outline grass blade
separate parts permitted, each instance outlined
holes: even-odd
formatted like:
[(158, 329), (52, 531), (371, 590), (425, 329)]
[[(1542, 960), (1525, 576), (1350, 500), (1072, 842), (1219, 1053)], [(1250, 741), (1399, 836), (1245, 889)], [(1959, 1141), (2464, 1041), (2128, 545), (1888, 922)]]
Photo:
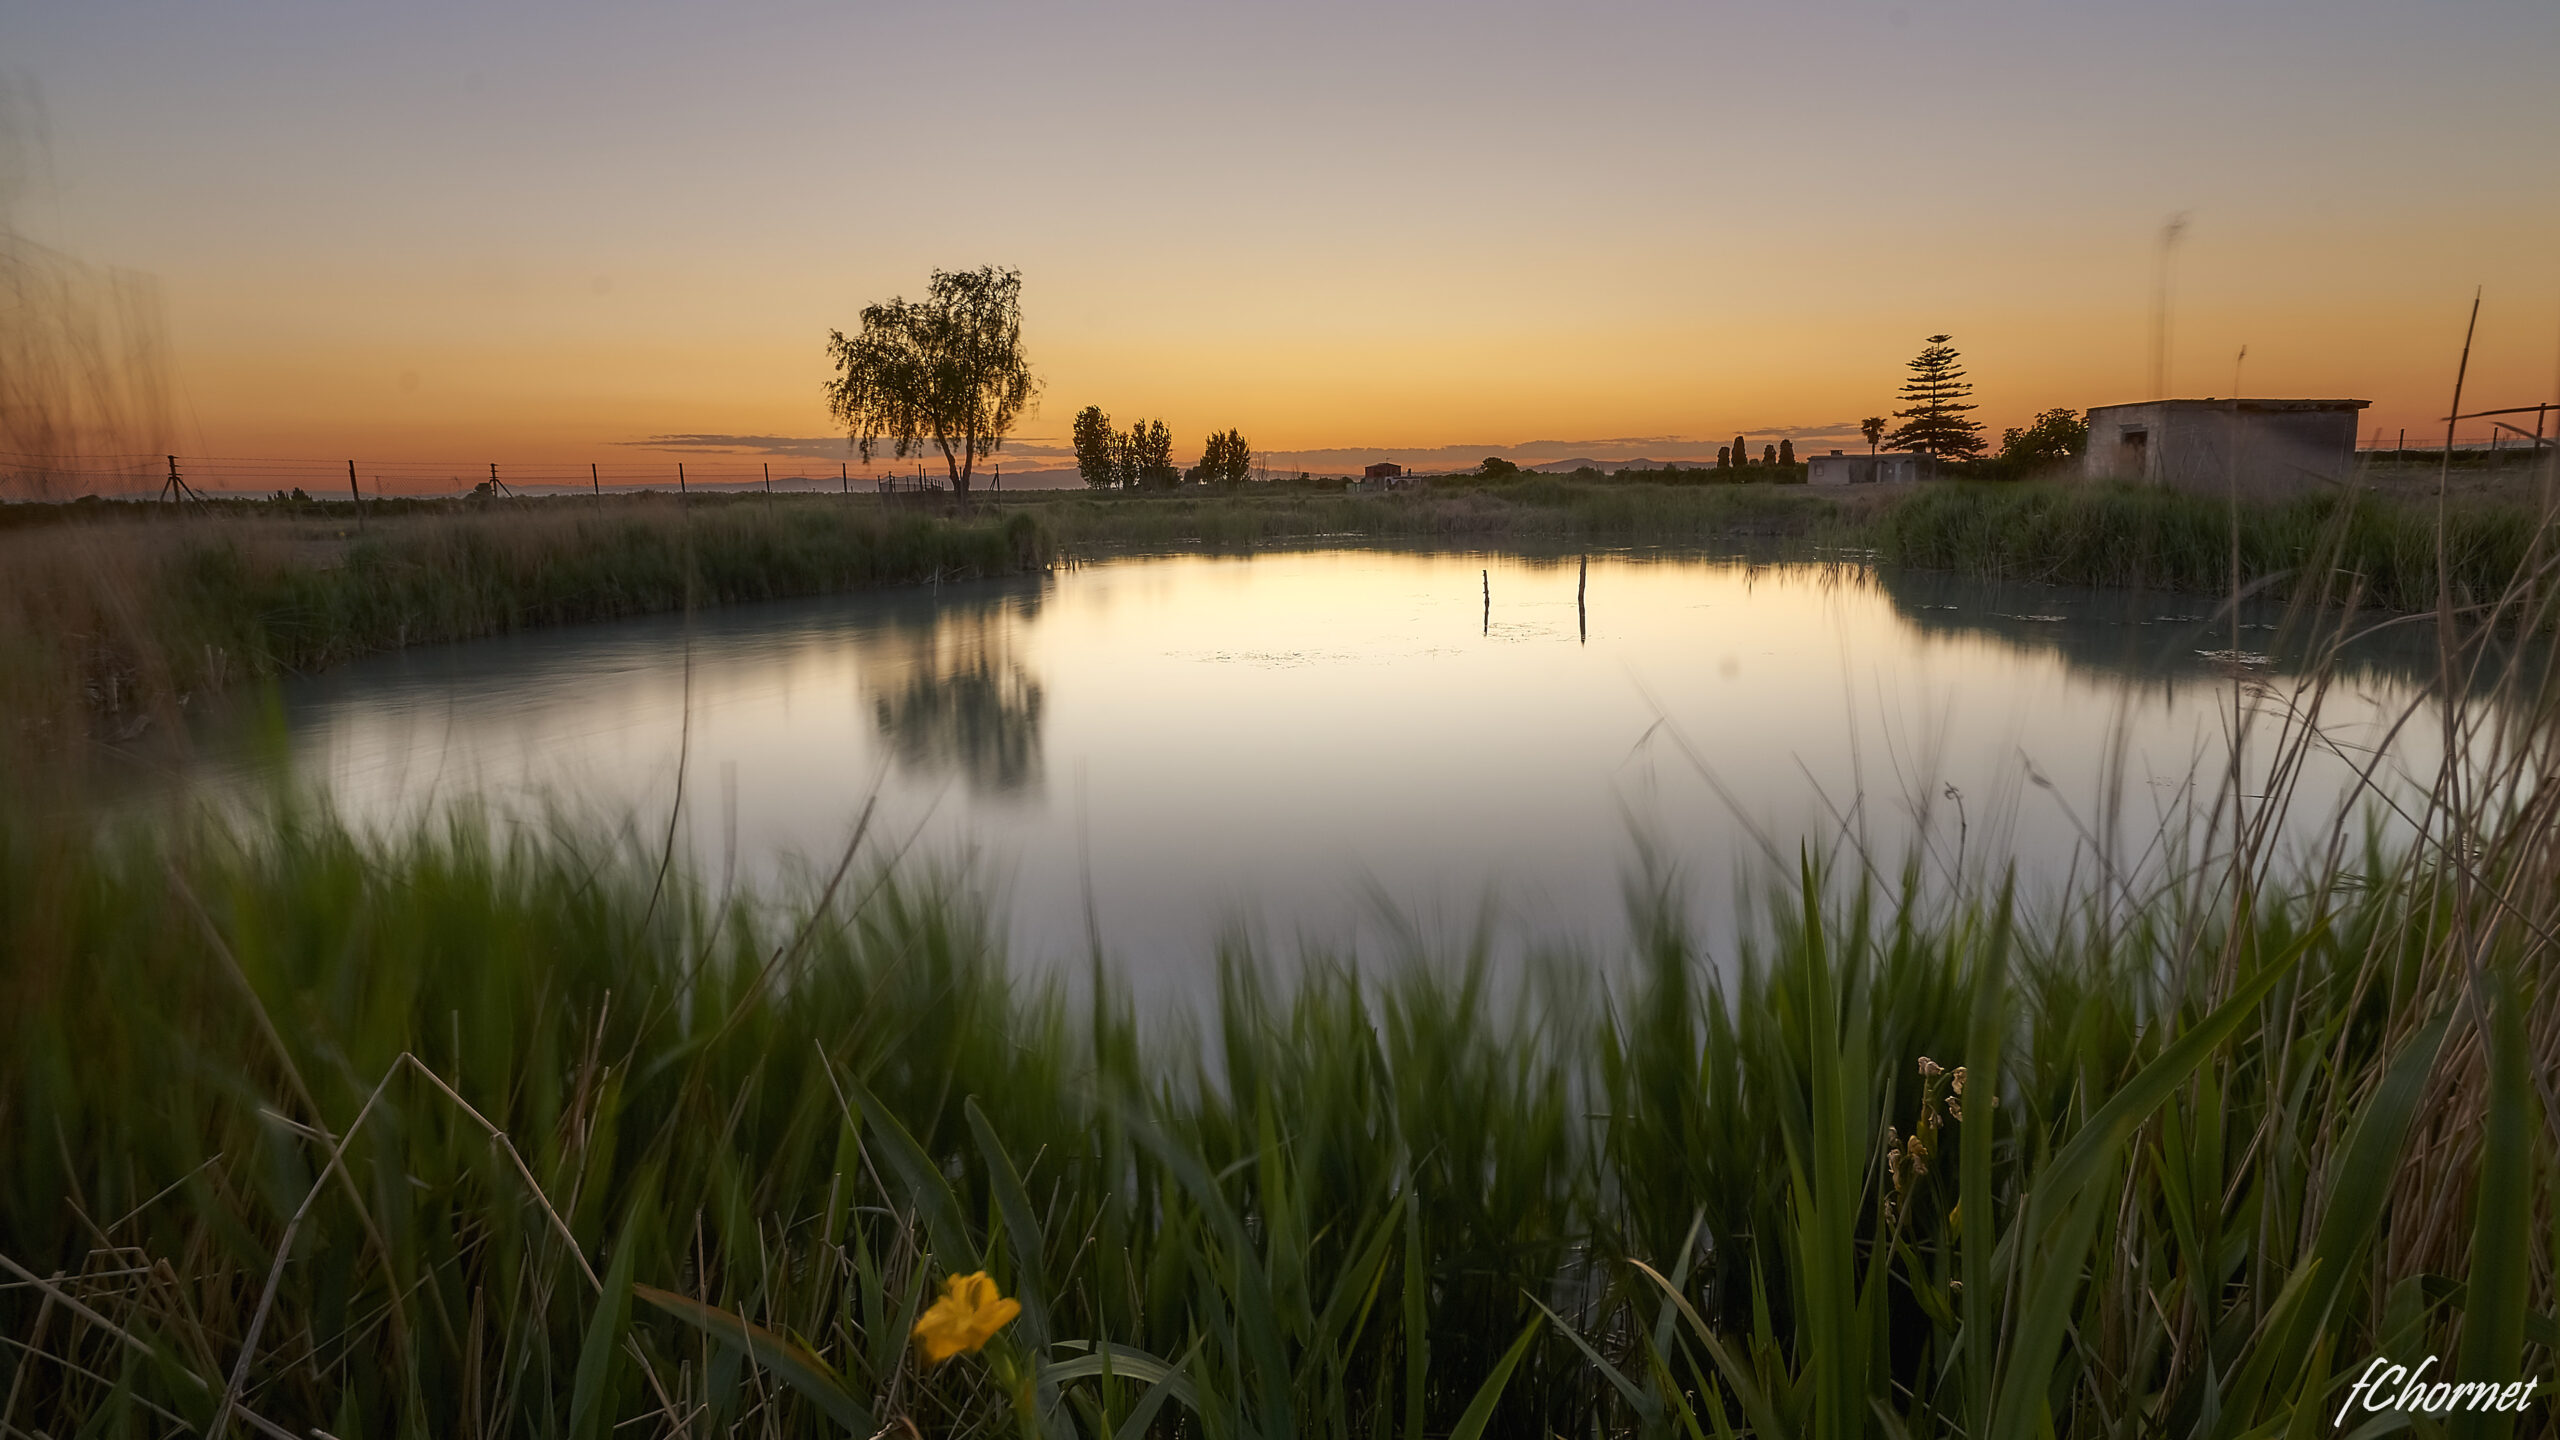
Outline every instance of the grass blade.
[(684, 1296), (645, 1285), (633, 1285), (630, 1292), (639, 1299), (691, 1325), (761, 1367), (815, 1404), (849, 1434), (868, 1437), (876, 1431), (870, 1412), (824, 1361), (799, 1343), (722, 1310)]

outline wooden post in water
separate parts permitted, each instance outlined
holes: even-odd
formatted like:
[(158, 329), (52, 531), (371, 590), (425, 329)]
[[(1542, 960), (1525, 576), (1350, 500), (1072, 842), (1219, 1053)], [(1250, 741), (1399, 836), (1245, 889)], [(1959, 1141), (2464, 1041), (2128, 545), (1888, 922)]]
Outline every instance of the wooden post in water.
[(1587, 610), (1585, 600), (1587, 592), (1588, 561), (1587, 554), (1581, 557), (1580, 569), (1577, 586), (1577, 602), (1578, 626), (1581, 643), (1587, 644)]
[(350, 490), (355, 505), (360, 531), (364, 523), (364, 515), (355, 462), (351, 459), (348, 463), (348, 471)]
[(1490, 599), (1489, 568), (1482, 572), (1483, 578), (1483, 627), (1484, 633), (1489, 635), (1490, 613)]

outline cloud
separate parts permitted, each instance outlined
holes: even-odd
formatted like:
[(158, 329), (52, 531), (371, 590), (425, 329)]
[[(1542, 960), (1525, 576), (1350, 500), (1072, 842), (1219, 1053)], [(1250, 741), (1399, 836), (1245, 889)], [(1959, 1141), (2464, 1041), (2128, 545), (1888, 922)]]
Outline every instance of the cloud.
[(849, 454), (848, 442), (842, 437), (803, 438), (765, 435), (689, 434), (661, 434), (638, 440), (615, 442), (623, 446), (673, 452), (730, 454), (743, 453), (838, 459)]
[[(1731, 433), (1714, 437), (1668, 435), (1538, 440), (1513, 444), (1490, 443), (1423, 446), (1333, 447), (1269, 452), (1261, 458), (1274, 471), (1304, 470), (1324, 474), (1348, 473), (1371, 463), (1387, 461), (1425, 472), (1472, 469), (1486, 457), (1500, 457), (1529, 468), (1571, 468), (1583, 462), (1604, 469), (1640, 460), (1650, 463), (1712, 464), (1717, 448), (1731, 443)], [(1821, 424), (1744, 427), (1740, 432), (1754, 446), (1780, 440), (1847, 439), (1858, 435), (1856, 421)]]
[[(1718, 447), (1731, 443), (1729, 434), (1709, 437), (1666, 435), (1534, 440), (1526, 442), (1364, 447), (1343, 446), (1264, 451), (1259, 460), (1273, 472), (1353, 473), (1369, 464), (1387, 460), (1424, 473), (1472, 470), (1487, 456), (1497, 456), (1529, 468), (1570, 469), (1579, 463), (1607, 469), (1641, 460), (1647, 463), (1712, 464)], [(805, 437), (694, 433), (655, 435), (621, 445), (678, 454), (788, 457), (836, 462), (852, 458), (851, 447), (842, 436)], [(996, 458), (1019, 467), (1027, 482), (1036, 486), (1048, 478), (1034, 467), (1073, 462), (1073, 449), (1050, 436), (1010, 437)], [(1822, 424), (1743, 427), (1740, 432), (1753, 449), (1784, 439), (1849, 441), (1859, 436), (1855, 420)]]
[[(798, 437), (767, 435), (699, 434), (663, 434), (617, 443), (626, 447), (695, 454), (743, 454), (789, 456), (839, 461), (853, 458), (855, 451), (844, 436)], [(1046, 442), (1046, 437), (1010, 437), (997, 457), (1039, 459), (1068, 457), (1072, 449)]]

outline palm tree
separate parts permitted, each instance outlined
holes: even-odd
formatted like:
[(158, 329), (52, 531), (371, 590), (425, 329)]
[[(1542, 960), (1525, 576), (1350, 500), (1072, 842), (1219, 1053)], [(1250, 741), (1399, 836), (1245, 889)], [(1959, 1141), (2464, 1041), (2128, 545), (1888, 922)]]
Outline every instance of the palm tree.
[(1886, 418), (1881, 416), (1872, 416), (1860, 421), (1861, 434), (1870, 442), (1871, 455), (1874, 455), (1888, 425)]

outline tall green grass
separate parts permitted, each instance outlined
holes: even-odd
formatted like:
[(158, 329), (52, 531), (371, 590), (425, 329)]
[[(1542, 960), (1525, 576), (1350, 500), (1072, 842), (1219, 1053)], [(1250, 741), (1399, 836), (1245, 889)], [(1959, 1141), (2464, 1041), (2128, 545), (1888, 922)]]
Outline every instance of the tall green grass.
[[(1089, 999), (1009, 968), (971, 893), (854, 863), (791, 894), (720, 903), (628, 844), (572, 827), (493, 833), (471, 817), (374, 840), (292, 806), (254, 820), (175, 819), (98, 834), (20, 806), (0, 818), (0, 1222), (3, 1421), (28, 1433), (207, 1425), (235, 1374), (237, 1408), (290, 1434), (597, 1434), (616, 1422), (681, 1433), (963, 1433), (1442, 1436), (1477, 1416), (1487, 1434), (2237, 1435), (2324, 1418), (2368, 1354), (2461, 1353), (2469, 1370), (2512, 1379), (2550, 1365), (2549, 1130), (2530, 1076), (2551, 1073), (2552, 796), (2537, 794), (2451, 852), (2347, 845), (2330, 862), (2230, 876), (2225, 855), (2157, 894), (2025, 915), (1998, 895), (1935, 895), (1807, 863), (1738, 957), (1709, 957), (1653, 891), (1618, 987), (1563, 965), (1505, 985), (1479, 951), (1289, 969), (1230, 952), (1203, 1042), (1151, 1032), (1107, 973)], [(1027, 1309), (993, 1354), (922, 1368), (906, 1336), (942, 1274), (985, 1269)]]
[[(187, 809), (104, 821), (38, 774), (12, 770), (0, 836), (0, 1434), (249, 1431), (269, 1435), (948, 1434), (1283, 1436), (2230, 1436), (2322, 1433), (2369, 1357), (2442, 1355), (2456, 1379), (2547, 1377), (2554, 1361), (2552, 1073), (2560, 1073), (2560, 704), (2545, 663), (2472, 684), (2496, 631), (2551, 635), (2548, 535), (2534, 535), (2495, 615), (2444, 615), (2443, 772), (2387, 794), (2390, 822), (2303, 853), (2274, 844), (2334, 671), (2234, 685), (2235, 713), (2272, 779), (2226, 790), (2155, 866), (2094, 850), (2081, 887), (2030, 911), (1991, 879), (1949, 890), (1871, 853), (1817, 852), (1760, 881), (1765, 910), (1732, 955), (1683, 930), (1671, 881), (1636, 875), (1631, 951), (1498, 971), (1484, 945), (1332, 962), (1228, 950), (1199, 1034), (1150, 1026), (1104, 964), (1080, 990), (1012, 969), (966, 881), (886, 868), (858, 823), (842, 860), (766, 896), (710, 894), (642, 842), (569, 822), (499, 829), (468, 813), (368, 837), (289, 797), (254, 815)], [(943, 1275), (984, 1269), (1024, 1311), (985, 1353), (925, 1368), (908, 1335)], [(2311, 649), (2344, 644), (2339, 582), (2298, 595)], [(2338, 577), (2351, 530), (2334, 523), (2305, 575)]]
[[(2240, 502), (2158, 487), (1947, 482), (1922, 486), (1870, 519), (1863, 538), (1883, 563), (1993, 578), (2097, 586), (2130, 586), (2211, 593), (2228, 589), (2235, 509), (2244, 582), (2268, 582), (2279, 596), (2333, 588), (2339, 572), (2357, 577), (2362, 602), (2405, 612), (2432, 609), (2436, 602), (2437, 525), (2433, 504), (2402, 496), (2351, 490)], [(2503, 595), (2522, 571), (2540, 524), (2532, 504), (2474, 498), (2449, 508), (2444, 535), (2454, 597), (2460, 605), (2485, 605)]]
[[(1144, 497), (1034, 493), (948, 514), (831, 496), (618, 497), (389, 507), (359, 526), (353, 508), (244, 504), (172, 516), (146, 507), (58, 506), (46, 513), (73, 517), (0, 534), (0, 672), (21, 723), (113, 739), (173, 720), (191, 697), (245, 681), (308, 671), (373, 651), (672, 608), (1021, 571), (1068, 553), (1313, 543), (1344, 538), (1489, 546), (1692, 545), (1737, 548), (1774, 558), (1855, 558), (1982, 577), (2215, 592), (2228, 584), (2230, 511), (2220, 500), (2151, 488), (1949, 482), (1889, 491), (1532, 477), (1367, 496), (1296, 489)], [(2360, 493), (2238, 505), (2243, 581), (2286, 594), (2334, 589), (2334, 573), (2310, 574), (2314, 552), (2357, 580), (2357, 602), (2415, 611), (2436, 601), (2434, 509), (2408, 499)], [(2449, 510), (2447, 553), (2456, 603), (2487, 604), (2518, 573), (2536, 518), (2526, 507), (2471, 496)]]
[(829, 496), (718, 497), (680, 504), (673, 498), (513, 501), (356, 521), (350, 506), (321, 521), (191, 511), (157, 521), (73, 522), (0, 535), (0, 677), (11, 689), (9, 710), (24, 723), (46, 723), (69, 735), (130, 732), (209, 688), (325, 667), (371, 651), (708, 604), (1021, 571), (1047, 564), (1050, 547), (1034, 518), (980, 513), (949, 517)]
[(1720, 543), (1753, 538), (1807, 540), (1827, 533), (1847, 511), (1830, 497), (1783, 486), (1704, 485), (1684, 486), (1532, 476), (1487, 484), (1362, 494), (1285, 489), (1162, 496), (1065, 494), (1007, 499), (1032, 512), (1065, 546), (1156, 549), (1195, 544), (1226, 548), (1349, 537), (1490, 544), (1509, 542)]

